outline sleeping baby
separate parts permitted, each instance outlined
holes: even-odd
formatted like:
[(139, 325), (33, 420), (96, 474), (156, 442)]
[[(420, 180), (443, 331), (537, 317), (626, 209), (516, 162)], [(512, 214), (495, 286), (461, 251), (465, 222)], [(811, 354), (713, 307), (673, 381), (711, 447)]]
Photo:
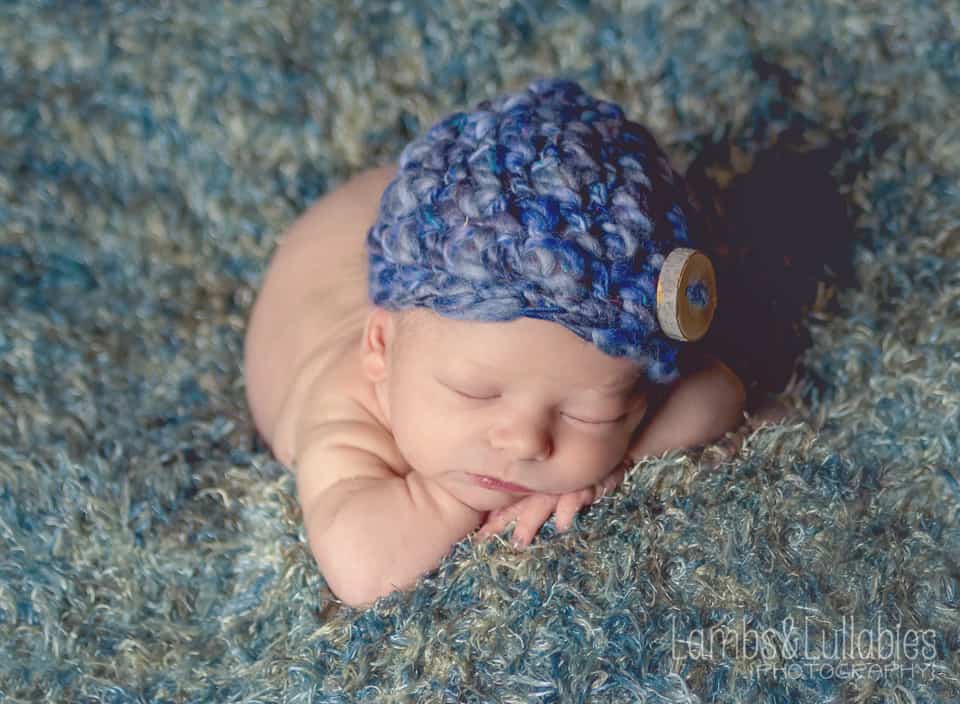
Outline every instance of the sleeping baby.
[(493, 535), (514, 523), (513, 544), (525, 547), (552, 515), (559, 532), (569, 529), (576, 512), (617, 487), (635, 459), (713, 441), (741, 424), (745, 386), (725, 364), (696, 348), (712, 321), (718, 298), (713, 266), (687, 225), (683, 184), (647, 129), (626, 119), (620, 106), (593, 97), (572, 81), (545, 79), (445, 117), (403, 149), (397, 164), (363, 172), (313, 205), (279, 242), (250, 315), (243, 359), (247, 398), (256, 427), (278, 460), (294, 472), (308, 544), (331, 591), (346, 604), (358, 606), (412, 585), (465, 537)]

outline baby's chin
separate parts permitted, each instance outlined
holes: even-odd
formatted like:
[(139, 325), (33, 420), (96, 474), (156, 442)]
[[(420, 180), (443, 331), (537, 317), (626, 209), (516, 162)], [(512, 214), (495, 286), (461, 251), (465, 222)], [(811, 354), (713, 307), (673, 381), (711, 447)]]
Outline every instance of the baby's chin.
[(464, 501), (468, 503), (474, 510), (481, 512), (491, 512), (506, 508), (518, 502), (524, 498), (523, 496), (513, 495), (507, 495), (494, 498), (484, 497), (477, 499), (474, 497), (465, 497)]

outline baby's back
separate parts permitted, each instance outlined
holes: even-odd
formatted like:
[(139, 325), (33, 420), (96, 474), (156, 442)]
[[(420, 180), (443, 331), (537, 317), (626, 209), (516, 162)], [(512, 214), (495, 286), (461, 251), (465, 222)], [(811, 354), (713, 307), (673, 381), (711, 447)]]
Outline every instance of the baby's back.
[(353, 428), (354, 441), (384, 445), (386, 431), (378, 420), (372, 386), (361, 372), (360, 355), (363, 327), (371, 307), (367, 295), (367, 264), (363, 241), (376, 216), (380, 197), (397, 170), (391, 165), (361, 173), (321, 199), (305, 212), (281, 239), (267, 269), (248, 321), (245, 343), (244, 366), (247, 399), (256, 427), (280, 462), (293, 468), (297, 428), (305, 423), (320, 425), (327, 423)]

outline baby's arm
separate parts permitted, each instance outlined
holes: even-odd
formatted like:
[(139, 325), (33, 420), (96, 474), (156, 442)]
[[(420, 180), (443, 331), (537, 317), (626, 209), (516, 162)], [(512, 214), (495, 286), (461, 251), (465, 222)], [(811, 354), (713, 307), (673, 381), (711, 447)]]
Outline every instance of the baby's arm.
[(421, 575), (434, 568), (455, 544), (480, 524), (483, 514), (468, 507), (413, 470), (400, 477), (375, 454), (361, 448), (322, 442), (313, 445), (300, 458), (296, 466), (297, 488), (310, 548), (329, 587), (341, 600), (352, 606), (366, 605), (395, 590), (409, 587)]
[(738, 376), (723, 362), (709, 354), (701, 353), (694, 369), (671, 385), (661, 405), (653, 411), (649, 422), (641, 425), (627, 452), (627, 457), (634, 460), (649, 456), (657, 456), (670, 449), (688, 448), (702, 445), (719, 438), (742, 423), (746, 394), (744, 385)]

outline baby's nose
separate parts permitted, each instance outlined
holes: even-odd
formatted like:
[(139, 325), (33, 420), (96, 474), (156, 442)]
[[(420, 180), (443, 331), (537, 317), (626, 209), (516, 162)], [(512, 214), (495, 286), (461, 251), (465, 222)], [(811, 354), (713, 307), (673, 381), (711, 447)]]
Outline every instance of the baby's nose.
[(512, 415), (502, 419), (493, 429), (491, 433), (491, 443), (495, 449), (510, 452), (517, 460), (541, 461), (549, 457), (553, 450), (553, 441), (549, 421), (543, 414), (539, 417)]

